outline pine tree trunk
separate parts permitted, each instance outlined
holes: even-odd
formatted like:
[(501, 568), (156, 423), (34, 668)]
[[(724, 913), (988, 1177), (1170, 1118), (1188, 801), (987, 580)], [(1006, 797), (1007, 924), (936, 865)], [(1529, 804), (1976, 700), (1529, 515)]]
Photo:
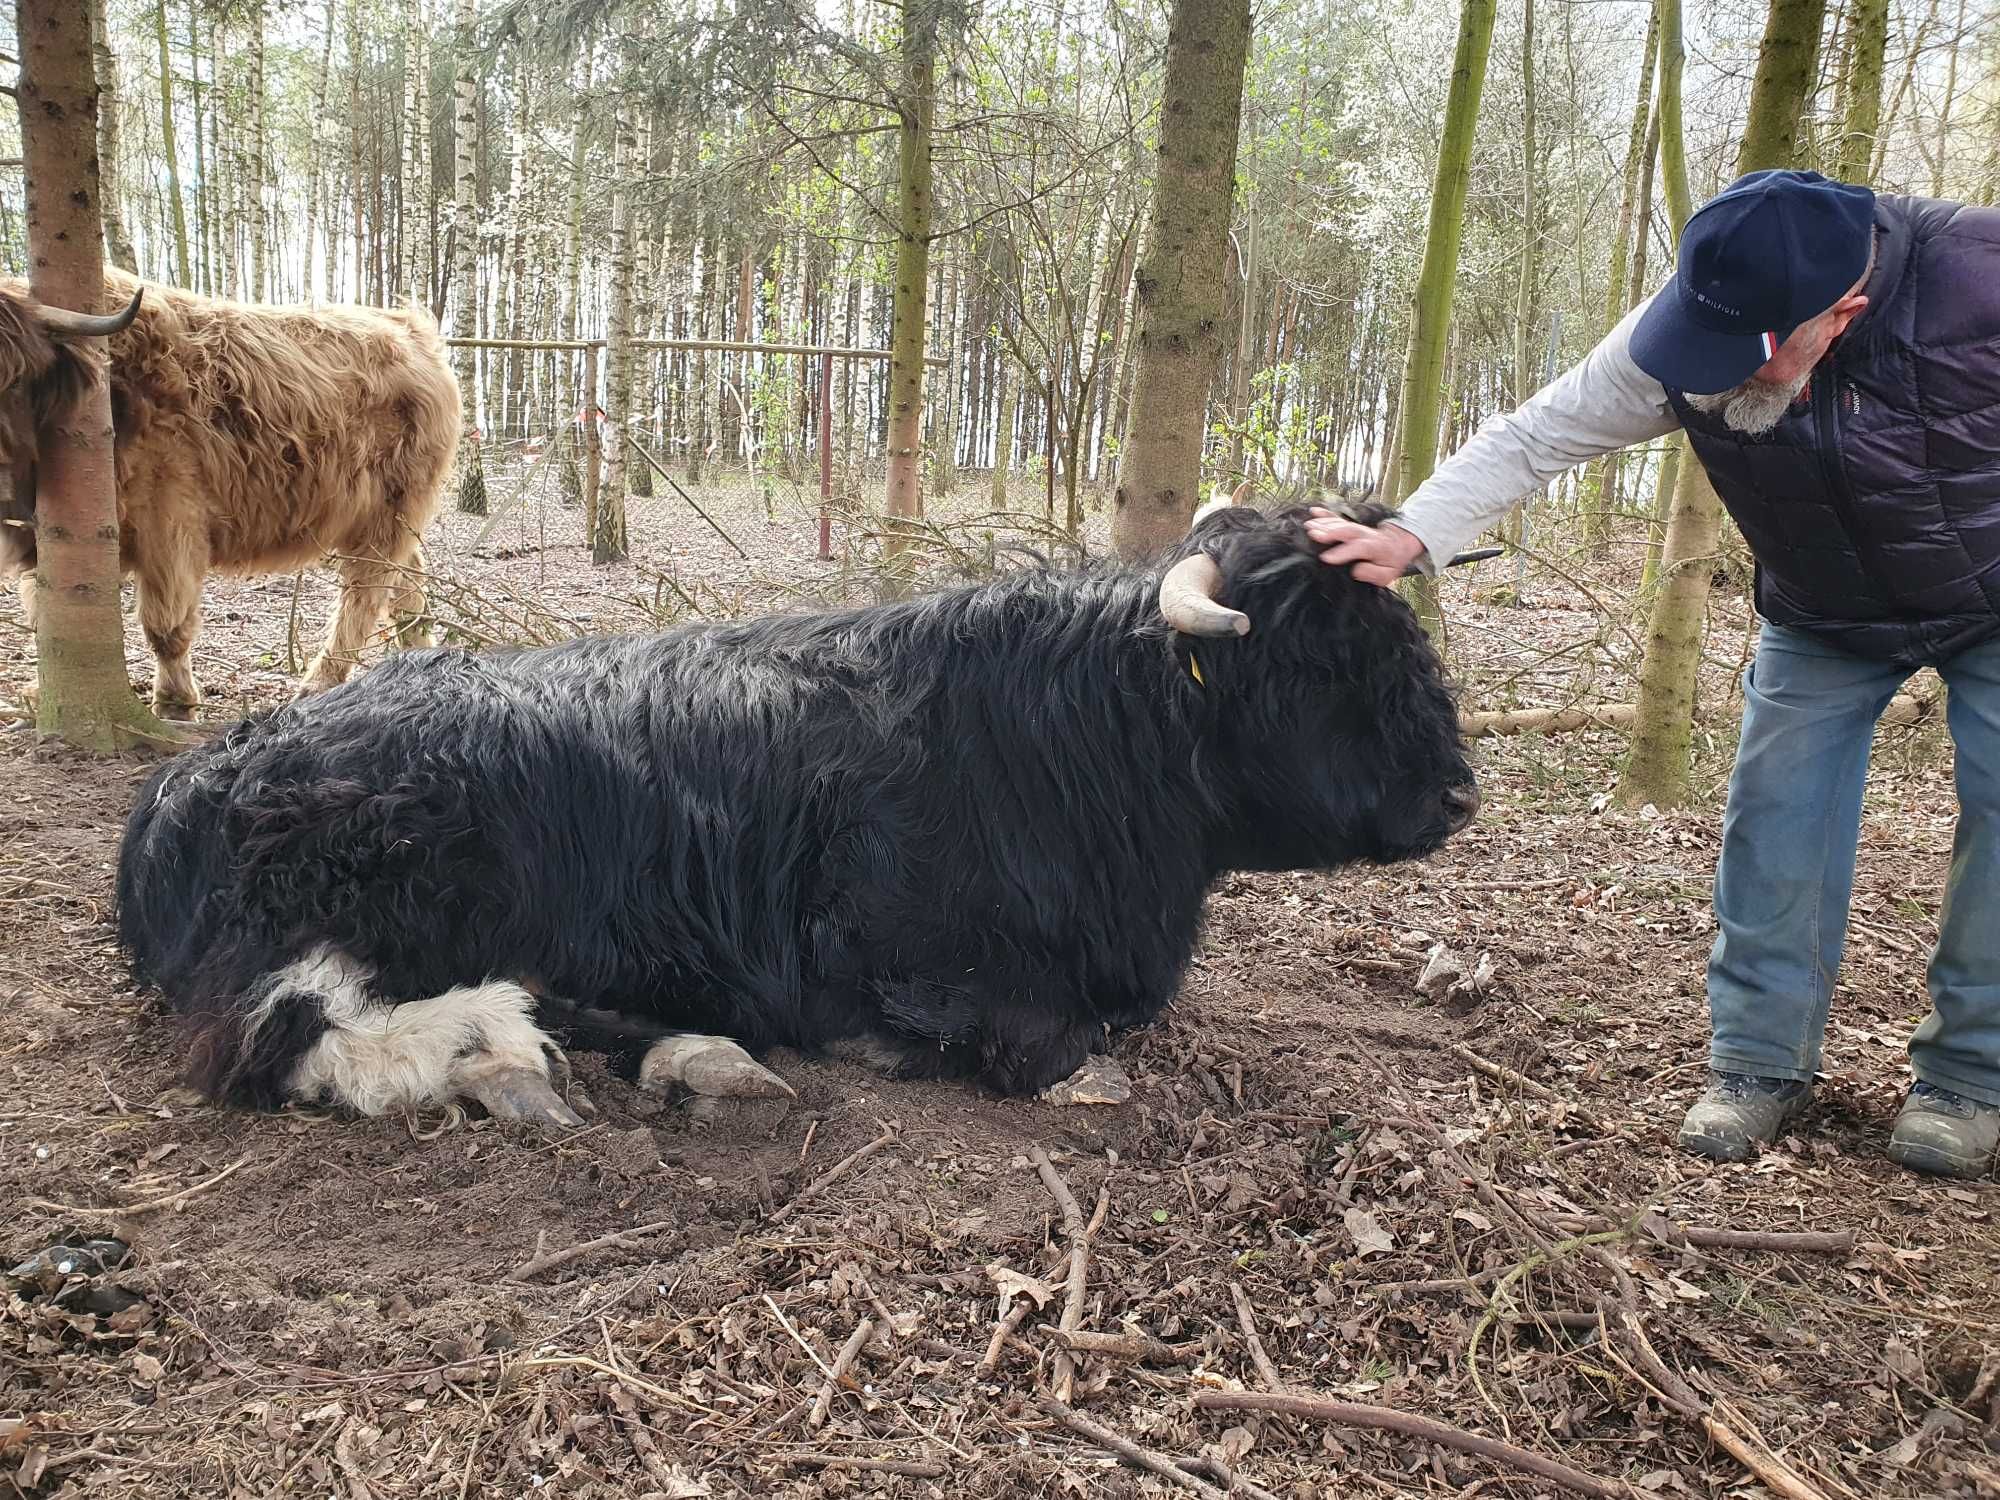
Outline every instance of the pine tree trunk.
[(597, 565), (625, 560), (628, 554), (626, 515), (628, 445), (632, 438), (632, 364), (631, 331), (633, 275), (631, 185), (636, 148), (632, 89), (636, 86), (637, 49), (627, 37), (622, 50), (614, 124), (611, 212), (608, 251), (609, 282), (605, 326), (606, 377), (604, 483), (599, 499), (592, 538), (592, 559)]
[(102, 204), (103, 229), (108, 258), (119, 268), (136, 273), (137, 265), (124, 214), (124, 183), (122, 163), (122, 95), (118, 62), (111, 45), (105, 0), (88, 0), (91, 51), (98, 94), (97, 148), (103, 193)]
[(1020, 380), (1012, 371), (1008, 360), (1002, 359), (995, 375), (1000, 387), (1000, 401), (990, 491), (991, 508), (998, 512), (1007, 508), (1007, 493), (1014, 447), (1014, 430), (1017, 414)]
[[(477, 337), (479, 290), (476, 273), (478, 236), (475, 41), (476, 0), (454, 0), (454, 113), (453, 326), (461, 337)], [(486, 515), (488, 507), (478, 420), (479, 368), (476, 349), (461, 346), (457, 351), (457, 376), (463, 395), (458, 509), (469, 514)]]
[(160, 62), (159, 88), (161, 101), (162, 149), (166, 172), (172, 224), (176, 283), (185, 289), (193, 286), (186, 215), (178, 166), (178, 149), (174, 111), (173, 73), (167, 14), (167, 0), (158, 0), (154, 15)]
[[(98, 373), (75, 412), (43, 425), (35, 473), (37, 728), (88, 749), (103, 752), (170, 739), (168, 732), (136, 700), (129, 684), (123, 646), (112, 414), (101, 348), (79, 346)], [(31, 296), (44, 305), (98, 312), (104, 299), (102, 199), (97, 115), (99, 91), (93, 70), (89, 14), (70, 0), (17, 0), (18, 82)]]
[[(1748, 119), (1736, 162), (1736, 174), (1767, 168), (1789, 168), (1799, 165), (1799, 138), (1802, 110), (1815, 84), (1818, 45), (1824, 17), (1825, 0), (1771, 0), (1749, 103)], [(1667, 128), (1678, 134), (1677, 121)]]
[(897, 523), (923, 516), (922, 445), (924, 363), (932, 206), (931, 134), (936, 92), (936, 10), (928, 5), (911, 4), (904, 9), (901, 48), (903, 94), (898, 101), (899, 149), (896, 267), (889, 368), (891, 395), (885, 509), (889, 519), (885, 555), (888, 593), (902, 588), (906, 561)]
[(1145, 250), (1135, 280), (1138, 306), (1134, 387), (1120, 455), (1111, 532), (1114, 552), (1133, 561), (1159, 553), (1183, 537), (1198, 501), (1205, 408), (1222, 352), (1225, 265), (1251, 22), (1248, 0), (1175, 0), (1169, 26), (1157, 172)]
[(1831, 174), (1841, 180), (1858, 183), (1868, 181), (1880, 119), (1883, 73), (1889, 17), (1888, 0), (1856, 0), (1849, 31), (1846, 107), (1838, 153)]

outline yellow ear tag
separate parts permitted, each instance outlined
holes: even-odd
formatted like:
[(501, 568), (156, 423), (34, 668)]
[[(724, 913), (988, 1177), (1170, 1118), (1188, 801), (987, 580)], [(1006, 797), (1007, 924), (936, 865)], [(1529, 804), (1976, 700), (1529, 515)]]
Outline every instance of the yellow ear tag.
[(1191, 675), (1198, 684), (1205, 686), (1205, 682), (1200, 671), (1197, 659), (1190, 650), (1189, 661)]

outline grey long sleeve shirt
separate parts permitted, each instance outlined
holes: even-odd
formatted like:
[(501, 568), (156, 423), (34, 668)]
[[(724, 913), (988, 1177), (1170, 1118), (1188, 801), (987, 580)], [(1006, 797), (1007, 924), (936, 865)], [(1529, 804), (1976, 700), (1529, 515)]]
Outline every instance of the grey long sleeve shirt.
[(1605, 454), (1664, 436), (1679, 426), (1663, 387), (1634, 363), (1629, 350), (1631, 330), (1647, 304), (1642, 301), (1580, 362), (1514, 410), (1494, 415), (1409, 496), (1395, 522), (1425, 543), (1424, 571), (1431, 572), (1499, 520), (1514, 505), (1566, 471)]

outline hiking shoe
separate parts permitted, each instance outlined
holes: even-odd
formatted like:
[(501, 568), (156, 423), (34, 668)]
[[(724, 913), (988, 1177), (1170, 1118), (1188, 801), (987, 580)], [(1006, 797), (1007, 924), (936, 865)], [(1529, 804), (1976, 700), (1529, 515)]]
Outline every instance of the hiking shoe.
[(1919, 1081), (1913, 1086), (1897, 1118), (1888, 1147), (1889, 1158), (1913, 1170), (1935, 1175), (1963, 1178), (1979, 1177), (1988, 1169), (2000, 1138), (2000, 1107), (1984, 1104), (1939, 1086)]
[(1803, 1109), (1811, 1096), (1808, 1082), (1713, 1071), (1709, 1089), (1688, 1111), (1679, 1135), (1679, 1144), (1685, 1149), (1715, 1160), (1733, 1162), (1747, 1160), (1756, 1145), (1774, 1141), (1784, 1124)]

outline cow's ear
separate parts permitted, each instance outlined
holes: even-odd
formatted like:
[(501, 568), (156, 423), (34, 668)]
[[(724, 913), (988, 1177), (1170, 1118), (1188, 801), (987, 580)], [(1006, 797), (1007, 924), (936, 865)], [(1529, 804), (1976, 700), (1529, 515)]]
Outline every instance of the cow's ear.
[(93, 384), (103, 374), (104, 358), (99, 348), (89, 345), (54, 342), (48, 346), (52, 356), (45, 368), (32, 381), (30, 399), (34, 424), (38, 431), (50, 424), (68, 420), (77, 410)]

